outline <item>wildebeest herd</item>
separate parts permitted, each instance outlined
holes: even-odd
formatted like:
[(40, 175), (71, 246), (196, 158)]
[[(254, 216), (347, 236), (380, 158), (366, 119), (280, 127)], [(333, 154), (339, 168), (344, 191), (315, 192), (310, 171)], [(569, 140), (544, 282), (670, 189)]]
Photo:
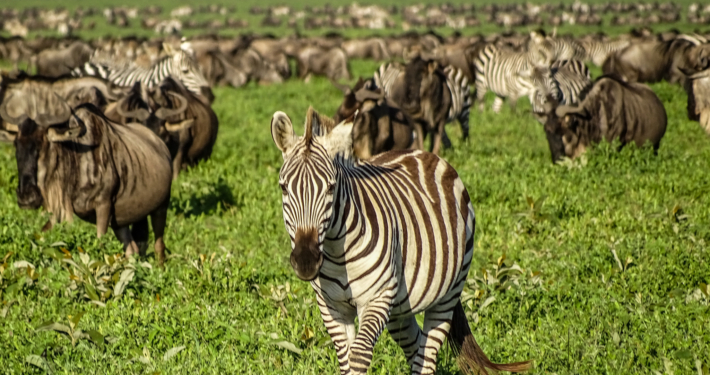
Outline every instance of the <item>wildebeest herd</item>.
[[(13, 38), (0, 41), (1, 56), (16, 64), (24, 60), (37, 75), (17, 70), (0, 75), (0, 139), (14, 143), (18, 174), (17, 203), (21, 208), (43, 208), (52, 215), (43, 230), (76, 216), (95, 224), (98, 237), (111, 227), (129, 255), (146, 253), (151, 218), (157, 259), (162, 266), (165, 258), (164, 236), (172, 183), (183, 169), (210, 158), (220, 125), (212, 106), (214, 85), (281, 84), (292, 78), (291, 61), (300, 80), (323, 75), (343, 92), (342, 103), (332, 118), (308, 109), (304, 137), (296, 137), (290, 117), (277, 111), (271, 121), (272, 138), (285, 160), (278, 179), (283, 193), (283, 216), (292, 245), (291, 264), (298, 277), (312, 283), (326, 327), (336, 348), (341, 374), (366, 374), (374, 345), (385, 326), (403, 349), (414, 374), (434, 374), (437, 355), (445, 339), (450, 339), (462, 370), (472, 373), (481, 370), (525, 371), (530, 363), (492, 364), (474, 340), (459, 298), (472, 260), (475, 214), (467, 191), (454, 169), (436, 154), (452, 145), (445, 124), (458, 121), (464, 138), (469, 138), (469, 113), (474, 104), (483, 112), (486, 92), (494, 92), (493, 112), (498, 112), (506, 99), (514, 109), (517, 99), (527, 97), (547, 139), (553, 162), (579, 156), (601, 140), (659, 148), (668, 122), (663, 103), (645, 83), (663, 80), (684, 86), (688, 94), (688, 116), (710, 132), (710, 44), (703, 34), (655, 33), (642, 29), (614, 38), (599, 34), (573, 37), (538, 31), (467, 36), (409, 32), (398, 36), (348, 39), (336, 34), (322, 37), (265, 37), (121, 38), (84, 41), (74, 38), (28, 40)], [(339, 81), (351, 79), (349, 59), (371, 59), (385, 62), (369, 77), (360, 77), (352, 87)], [(605, 74), (592, 81), (587, 64), (598, 65)], [(423, 329), (413, 317), (425, 311)], [(678, 10), (672, 5), (656, 4), (654, 9)], [(430, 153), (423, 151), (426, 138), (430, 138)], [(356, 316), (361, 324), (358, 332), (353, 328)]]

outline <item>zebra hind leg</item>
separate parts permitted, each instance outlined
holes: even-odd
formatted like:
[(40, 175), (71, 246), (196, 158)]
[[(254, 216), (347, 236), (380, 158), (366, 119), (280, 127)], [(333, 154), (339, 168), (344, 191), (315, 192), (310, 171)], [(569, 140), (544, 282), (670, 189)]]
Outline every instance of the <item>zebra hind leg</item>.
[(493, 109), (494, 113), (499, 113), (502, 107), (504, 100), (504, 98), (499, 96), (496, 96), (492, 106), (492, 111)]
[(529, 361), (504, 364), (498, 364), (491, 362), (477, 343), (470, 329), (462, 304), (459, 300), (452, 311), (451, 328), (448, 332), (449, 341), (454, 352), (458, 354), (458, 361), (459, 369), (465, 374), (471, 375), (474, 374), (488, 373), (486, 369), (494, 370), (493, 372), (501, 371), (516, 372), (524, 372), (531, 368), (531, 362)]
[(412, 374), (420, 373), (424, 364), (424, 358), (420, 349), (424, 346), (424, 340), (426, 339), (417, 323), (415, 316), (413, 315), (409, 317), (392, 320), (387, 323), (387, 328), (390, 335), (393, 339), (403, 350), (406, 358), (412, 370)]

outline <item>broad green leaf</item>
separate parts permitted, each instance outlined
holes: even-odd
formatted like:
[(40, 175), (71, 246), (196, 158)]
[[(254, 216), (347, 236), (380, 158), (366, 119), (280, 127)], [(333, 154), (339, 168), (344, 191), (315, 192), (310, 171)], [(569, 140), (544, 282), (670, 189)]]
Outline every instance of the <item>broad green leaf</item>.
[(95, 330), (88, 330), (87, 333), (92, 341), (97, 344), (103, 344), (104, 340), (104, 336), (97, 331)]
[(300, 355), (301, 354), (303, 350), (298, 348), (297, 346), (292, 343), (287, 341), (276, 341), (271, 343), (275, 344), (275, 345)]
[(36, 332), (49, 331), (54, 331), (67, 334), (67, 335), (71, 335), (71, 329), (67, 326), (60, 323), (54, 322), (46, 322), (38, 326), (35, 330)]
[(167, 361), (171, 358), (178, 354), (180, 352), (185, 349), (185, 346), (178, 346), (180, 347), (175, 347), (170, 349), (165, 353), (163, 357), (163, 361)]
[(120, 277), (118, 281), (114, 287), (113, 293), (115, 297), (120, 297), (123, 293), (127, 285), (134, 277), (135, 271), (131, 269), (127, 269), (122, 271)]
[(16, 268), (30, 268), (34, 269), (35, 267), (34, 265), (26, 261), (22, 260), (21, 261), (17, 261), (13, 263), (13, 267)]
[(494, 296), (490, 296), (480, 305), (479, 310), (479, 311), (484, 309), (484, 308), (488, 306), (496, 300), (496, 297)]
[(81, 312), (74, 314), (70, 319), (70, 326), (73, 328), (71, 329), (75, 329), (81, 319), (85, 313), (86, 312)]
[(41, 369), (46, 372), (50, 371), (49, 366), (49, 365), (45, 359), (40, 356), (36, 355), (28, 355), (25, 359), (26, 362)]

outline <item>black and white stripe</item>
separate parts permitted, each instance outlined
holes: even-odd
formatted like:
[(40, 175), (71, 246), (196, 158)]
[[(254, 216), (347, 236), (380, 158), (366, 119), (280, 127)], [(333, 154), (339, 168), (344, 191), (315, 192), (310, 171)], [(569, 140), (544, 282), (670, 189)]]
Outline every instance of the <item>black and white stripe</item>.
[(476, 94), (481, 110), (484, 108), (484, 98), (487, 91), (492, 91), (496, 96), (493, 106), (493, 111), (498, 113), (502, 106), (504, 98), (508, 98), (513, 106), (520, 97), (533, 95), (536, 87), (546, 86), (554, 89), (551, 83), (551, 74), (548, 65), (548, 60), (551, 55), (550, 51), (533, 50), (526, 52), (503, 51), (494, 45), (490, 44), (483, 49), (474, 63), (476, 70)]
[[(315, 291), (322, 318), (336, 348), (341, 374), (365, 374), (371, 362), (373, 348), (384, 327), (402, 348), (414, 374), (435, 374), (437, 353), (449, 334), (455, 309), (461, 306), (459, 300), (472, 259), (475, 225), (474, 211), (467, 191), (454, 169), (442, 159), (430, 153), (419, 151), (394, 151), (380, 154), (366, 162), (355, 160), (351, 154), (350, 134), (353, 124), (330, 125), (310, 108), (306, 118), (306, 136), (295, 137), (290, 119), (283, 113), (277, 111), (272, 121), (272, 136), (285, 157), (279, 178), (283, 193), (283, 218), (292, 246), (291, 263), (295, 268), (302, 248), (317, 249), (322, 255), (322, 265), (311, 284)], [(425, 312), (423, 329), (416, 323), (415, 314)], [(359, 318), (359, 331), (355, 327), (355, 318)]]
[(566, 60), (580, 60), (584, 61), (587, 57), (587, 51), (581, 43), (573, 39), (567, 38), (547, 37), (546, 42), (552, 52), (551, 60), (555, 61)]
[(543, 107), (549, 97), (554, 98), (559, 104), (568, 105), (576, 104), (583, 99), (585, 94), (592, 85), (591, 76), (588, 68), (581, 60), (565, 60), (554, 62), (550, 68), (552, 76), (552, 80), (540, 84), (535, 88), (534, 93), (531, 97), (531, 102), (534, 112), (538, 113), (543, 111)]
[(586, 52), (586, 57), (582, 60), (591, 62), (595, 65), (601, 67), (608, 57), (615, 52), (622, 50), (630, 45), (630, 41), (628, 40), (602, 41), (588, 40), (582, 40), (580, 43), (584, 48)]
[(189, 90), (197, 95), (203, 95), (202, 88), (210, 86), (202, 74), (197, 64), (190, 53), (181, 49), (176, 51), (171, 51), (149, 68), (140, 67), (133, 64), (112, 64), (105, 60), (99, 61), (93, 60), (73, 70), (72, 75), (77, 76), (93, 76), (100, 77), (122, 87), (132, 87), (134, 83), (139, 81), (150, 88), (158, 86), (166, 77), (171, 76), (178, 80)]

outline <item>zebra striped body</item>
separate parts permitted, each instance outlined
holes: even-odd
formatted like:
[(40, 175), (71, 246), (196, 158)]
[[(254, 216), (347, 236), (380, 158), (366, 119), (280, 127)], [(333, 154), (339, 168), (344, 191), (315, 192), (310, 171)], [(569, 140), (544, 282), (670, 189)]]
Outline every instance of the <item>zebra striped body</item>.
[(482, 111), (484, 104), (484, 97), (487, 91), (491, 90), (496, 96), (493, 106), (494, 112), (498, 113), (502, 106), (504, 98), (508, 98), (513, 106), (520, 97), (532, 95), (536, 87), (545, 86), (551, 87), (551, 75), (546, 67), (546, 60), (535, 51), (523, 53), (502, 50), (491, 44), (483, 49), (474, 63), (476, 70), (476, 88), (477, 100)]
[[(294, 135), (290, 119), (280, 111), (272, 119), (272, 134), (284, 157), (279, 182), (282, 188), (284, 221), (292, 243), (291, 263), (299, 278), (311, 281), (325, 325), (335, 345), (342, 374), (365, 374), (372, 359), (372, 350), (384, 327), (403, 349), (414, 374), (435, 374), (437, 352), (448, 335), (455, 309), (460, 307), (459, 297), (465, 283), (472, 257), (475, 226), (475, 217), (468, 193), (454, 169), (436, 155), (419, 151), (392, 151), (381, 154), (366, 162), (354, 160), (351, 154), (351, 124), (335, 125), (309, 109), (306, 119), (306, 136), (299, 138)], [(420, 329), (413, 314), (425, 311), (424, 328)], [(359, 318), (359, 331), (355, 329), (355, 317)]]
[(96, 76), (107, 80), (118, 86), (125, 87), (131, 87), (134, 83), (139, 81), (149, 88), (157, 86), (168, 76), (172, 76), (177, 79), (189, 90), (199, 96), (204, 96), (202, 91), (204, 87), (208, 88), (209, 84), (201, 73), (197, 64), (188, 52), (181, 50), (177, 50), (157, 61), (154, 65), (147, 69), (133, 64), (112, 64), (106, 61), (88, 61), (84, 66), (74, 69), (72, 76)]
[(586, 92), (592, 85), (590, 73), (587, 67), (582, 61), (576, 60), (555, 61), (550, 67), (552, 76), (552, 80), (536, 87), (534, 93), (531, 97), (531, 103), (533, 108), (533, 112), (538, 113), (544, 112), (544, 105), (550, 97), (554, 98), (557, 103), (564, 105), (571, 105), (581, 101)]
[(608, 57), (615, 52), (623, 49), (630, 45), (630, 40), (619, 40), (607, 42), (590, 40), (584, 40), (580, 42), (586, 51), (585, 61), (590, 61), (595, 65), (601, 67)]
[(567, 38), (548, 37), (546, 40), (549, 44), (552, 51), (552, 61), (569, 60), (585, 60), (587, 57), (587, 52), (583, 45), (575, 40)]
[[(443, 71), (446, 77), (446, 84), (451, 94), (451, 105), (448, 112), (446, 123), (450, 123), (455, 120), (459, 122), (465, 139), (468, 135), (470, 127), (469, 125), (470, 109), (472, 102), (469, 81), (462, 70), (448, 64)], [(404, 75), (405, 67), (398, 63), (382, 64), (374, 74), (374, 80), (376, 87), (381, 88), (387, 98), (392, 98), (397, 85), (402, 85)], [(452, 146), (446, 135), (444, 135), (444, 144), (446, 148)]]

